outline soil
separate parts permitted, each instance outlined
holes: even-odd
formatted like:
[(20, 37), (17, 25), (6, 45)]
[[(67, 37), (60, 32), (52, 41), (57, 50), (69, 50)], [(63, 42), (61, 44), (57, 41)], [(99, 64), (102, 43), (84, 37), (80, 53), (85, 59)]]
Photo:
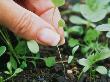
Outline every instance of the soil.
[[(26, 69), (21, 73), (14, 78), (9, 81), (6, 82), (110, 82), (110, 78), (106, 76), (102, 76), (97, 73), (97, 77), (96, 75), (95, 78), (90, 78), (89, 74), (88, 73), (82, 74), (81, 78), (78, 80), (77, 78), (79, 74), (81, 71), (81, 66), (75, 62), (74, 64), (67, 64), (66, 60), (68, 56), (69, 55), (63, 54), (64, 58), (63, 57), (64, 61), (63, 59), (65, 65), (66, 71), (71, 70), (72, 72), (73, 73), (68, 73), (66, 72), (66, 75), (63, 70), (64, 70), (64, 69), (61, 62), (59, 58), (58, 55), (57, 49), (56, 48), (48, 47), (41, 47), (41, 51), (44, 51), (40, 53), (42, 53), (42, 56), (44, 56), (44, 54), (50, 54), (51, 52), (51, 55), (54, 51), (54, 54), (56, 49), (56, 54), (57, 54), (56, 56), (57, 63), (56, 65), (50, 68), (47, 68), (44, 62), (45, 61), (39, 60), (35, 61), (37, 62), (36, 66), (37, 64), (36, 68), (30, 63), (27, 69)], [(104, 61), (97, 64), (103, 64), (101, 63), (105, 64), (105, 66), (110, 68), (110, 59), (108, 59)], [(68, 51), (63, 50), (62, 47), (65, 49), (65, 47), (63, 46), (61, 47), (60, 48), (62, 53), (67, 53)], [(47, 56), (49, 55), (45, 55), (45, 57)], [(48, 52), (45, 51), (49, 50), (48, 51)]]
[[(75, 59), (73, 64), (67, 64), (67, 59), (68, 57), (71, 53), (71, 49), (72, 48), (68, 47), (67, 41), (66, 44), (62, 46), (60, 46), (60, 50), (62, 54), (63, 58), (63, 61), (65, 65), (66, 73), (64, 73), (64, 71), (62, 70), (64, 70), (61, 59), (60, 59), (58, 51), (56, 47), (48, 47), (40, 46), (40, 51), (41, 57), (43, 57), (56, 56), (57, 64), (54, 66), (50, 68), (47, 68), (44, 62), (45, 61), (40, 60), (36, 60), (37, 64), (36, 62), (36, 67), (33, 66), (32, 63), (28, 63), (29, 66), (25, 70), (15, 77), (8, 81), (6, 82), (110, 82), (110, 78), (107, 76), (101, 76), (101, 75), (97, 73), (95, 77), (96, 78), (91, 78), (90, 74), (88, 72), (83, 74), (82, 75), (80, 79), (79, 80), (77, 79), (79, 74), (80, 74), (82, 68), (77, 62), (76, 63), (77, 59)], [(4, 56), (0, 58), (1, 61), (3, 61), (1, 65), (0, 66), (1, 69), (5, 67), (4, 66), (6, 67), (6, 65), (2, 65), (3, 63), (7, 64), (6, 63), (9, 59), (8, 55), (6, 56), (4, 58)], [(105, 66), (110, 69), (110, 58), (108, 59), (106, 59), (106, 60), (99, 63), (97, 64), (101, 65), (100, 64)], [(0, 70), (0, 75), (6, 77), (3, 72), (3, 70)], [(78, 54), (76, 58), (80, 58), (80, 52), (77, 52)], [(67, 71), (71, 71), (69, 72), (67, 74)], [(62, 8), (60, 9), (64, 9), (66, 8)], [(1, 41), (0, 42), (2, 45)], [(71, 1), (73, 0), (69, 0)], [(79, 0), (75, 0), (77, 1)], [(68, 7), (68, 4), (67, 5)]]

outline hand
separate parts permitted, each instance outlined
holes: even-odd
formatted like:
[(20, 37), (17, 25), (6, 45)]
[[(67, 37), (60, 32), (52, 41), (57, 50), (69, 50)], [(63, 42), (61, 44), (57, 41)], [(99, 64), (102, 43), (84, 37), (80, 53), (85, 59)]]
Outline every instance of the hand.
[[(56, 12), (54, 12), (54, 6), (50, 0), (15, 0), (17, 1), (9, 0), (0, 0), (0, 23), (5, 24), (11, 31), (20, 36), (28, 40), (35, 40), (39, 43), (45, 45), (52, 46), (56, 46), (57, 44), (61, 45), (65, 43), (64, 34), (64, 32), (62, 28), (58, 28), (58, 22), (61, 18), (59, 11), (56, 7), (55, 11)], [(52, 15), (53, 17), (53, 22), (52, 24)], [(53, 15), (53, 11), (54, 13), (54, 17)]]

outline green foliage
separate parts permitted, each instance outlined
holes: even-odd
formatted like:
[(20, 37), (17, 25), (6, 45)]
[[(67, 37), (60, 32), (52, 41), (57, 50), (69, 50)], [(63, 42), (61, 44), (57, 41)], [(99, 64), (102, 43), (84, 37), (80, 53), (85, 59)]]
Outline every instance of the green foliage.
[(13, 70), (13, 68), (11, 62), (8, 62), (7, 64), (7, 68), (8, 70), (3, 72), (6, 74), (11, 76), (4, 80), (5, 81), (6, 81), (12, 78), (13, 77), (14, 77), (18, 74), (24, 70), (20, 68), (17, 68)]
[(72, 50), (72, 55), (70, 55), (68, 59), (68, 63), (71, 63), (74, 57), (76, 51), (78, 50), (79, 46), (78, 44), (77, 46), (75, 46)]
[(80, 17), (78, 16), (73, 15), (72, 17), (71, 15), (69, 19), (71, 23), (75, 24), (79, 24), (79, 25), (83, 24), (87, 24), (88, 22)]
[(65, 25), (65, 21), (62, 19), (61, 18), (58, 22), (58, 26), (60, 27), (64, 27)]
[(107, 74), (107, 70), (106, 67), (102, 66), (98, 66), (96, 69), (96, 71), (100, 73), (101, 74), (105, 74), (103, 75)]
[(101, 31), (109, 31), (106, 33), (106, 37), (109, 38), (110, 38), (110, 24), (101, 24), (103, 25), (98, 25), (96, 28), (96, 30)]
[(15, 76), (19, 73), (23, 71), (23, 69), (19, 68), (17, 68), (14, 73), (13, 75)]
[(96, 25), (80, 17), (75, 15), (72, 15), (72, 17), (71, 15), (69, 19), (71, 23), (79, 25), (88, 25), (94, 27), (96, 27)]
[(27, 41), (27, 45), (30, 51), (35, 54), (38, 53), (39, 49), (39, 47), (36, 41), (32, 40), (31, 41)]
[(78, 35), (82, 35), (84, 32), (84, 30), (82, 26), (75, 26), (68, 28), (67, 32), (69, 33), (73, 33)]
[[(87, 5), (83, 5), (79, 6), (81, 7), (81, 13), (83, 16), (84, 17), (89, 21), (93, 22), (97, 22), (105, 18), (106, 14), (107, 14), (107, 10), (105, 9), (99, 9), (95, 10), (95, 12), (90, 9)], [(103, 13), (102, 14), (102, 12), (103, 12)]]
[(93, 29), (89, 29), (86, 34), (84, 38), (85, 43), (86, 42), (90, 42), (89, 43), (96, 40), (99, 36), (100, 34), (101, 33)]
[(0, 76), (0, 82), (3, 82), (3, 77)]
[(85, 46), (81, 48), (81, 52), (84, 54), (86, 54), (91, 47), (89, 46)]
[(100, 52), (93, 53), (93, 54), (88, 56), (86, 60), (85, 58), (79, 60), (79, 62), (78, 60), (79, 64), (84, 66), (83, 71), (84, 72), (86, 72), (90, 67), (91, 69), (91, 66), (97, 62), (105, 59), (110, 57), (110, 50), (107, 48), (102, 49)]
[(103, 25), (98, 25), (96, 28), (96, 30), (101, 31), (110, 31), (110, 24), (101, 24)]
[(80, 4), (78, 3), (72, 6), (72, 11), (75, 12), (80, 13)]
[(110, 1), (110, 0), (86, 0), (86, 4), (81, 5), (80, 8), (81, 13), (83, 16), (84, 17), (89, 21), (93, 22), (97, 22), (103, 19), (104, 19), (108, 12), (107, 10), (107, 6)]
[(10, 56), (10, 62), (12, 66), (13, 69), (17, 69), (17, 63), (14, 57), (13, 59), (13, 56)]
[(78, 61), (78, 62), (80, 65), (87, 66), (87, 59), (83, 58), (79, 60)]
[(5, 46), (1, 46), (0, 49), (0, 56), (1, 56), (5, 53), (6, 49), (6, 47)]
[(71, 47), (73, 47), (80, 44), (78, 40), (76, 39), (70, 38), (68, 42), (68, 45)]
[(28, 49), (25, 41), (20, 41), (15, 48), (15, 50), (16, 54), (20, 55), (24, 55), (28, 53)]
[(108, 18), (108, 24), (110, 24), (110, 18)]
[(51, 0), (55, 7), (59, 7), (65, 4), (65, 0)]
[(72, 54), (74, 57), (75, 52), (78, 50), (79, 46), (80, 45), (76, 46), (72, 49)]
[(11, 76), (12, 74), (12, 65), (9, 61), (7, 64), (7, 68), (9, 72), (8, 72)]
[(49, 58), (45, 58), (44, 60), (46, 64), (47, 67), (51, 67), (55, 65), (56, 64), (55, 57), (47, 57)]
[(91, 10), (95, 10), (96, 9), (98, 5), (97, 0), (86, 0), (86, 4)]
[(106, 37), (109, 38), (110, 38), (110, 32), (107, 32)]
[(74, 57), (75, 56), (69, 56), (68, 61), (68, 63), (71, 63)]
[(26, 69), (27, 65), (26, 61), (23, 61), (21, 65), (20, 64), (20, 68), (24, 69), (25, 67)]
[(110, 77), (110, 69), (108, 72), (108, 76)]

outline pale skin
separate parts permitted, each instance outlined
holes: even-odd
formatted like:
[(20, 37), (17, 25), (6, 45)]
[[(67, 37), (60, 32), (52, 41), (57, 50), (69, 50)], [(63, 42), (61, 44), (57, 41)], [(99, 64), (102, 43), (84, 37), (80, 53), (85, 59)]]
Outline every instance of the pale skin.
[[(9, 29), (16, 34), (23, 38), (27, 40), (34, 40), (39, 43), (43, 45), (50, 46), (52, 46), (61, 45), (65, 43), (64, 34), (63, 28), (61, 26), (59, 29), (58, 24), (58, 22), (61, 18), (59, 11), (56, 7), (55, 12), (54, 11), (54, 6), (52, 2), (49, 0), (14, 0), (16, 1), (10, 0), (0, 0), (0, 23), (6, 25), (8, 29)], [(52, 22), (52, 16), (54, 20)], [(53, 15), (53, 11), (54, 13), (54, 17)]]

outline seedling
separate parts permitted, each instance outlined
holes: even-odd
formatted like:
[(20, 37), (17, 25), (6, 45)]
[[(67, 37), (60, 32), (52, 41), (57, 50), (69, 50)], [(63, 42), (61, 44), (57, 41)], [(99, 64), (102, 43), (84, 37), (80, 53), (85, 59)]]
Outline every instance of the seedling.
[[(82, 69), (82, 73), (85, 72), (86, 72), (91, 68), (92, 68), (95, 63), (102, 60), (106, 59), (110, 57), (110, 50), (107, 48), (102, 49), (101, 51), (94, 53), (93, 54), (88, 56), (87, 59), (83, 58), (79, 60), (78, 61), (80, 65), (84, 66), (83, 71)], [(96, 71), (100, 72), (101, 74), (100, 69), (105, 69), (105, 68), (101, 66), (100, 68), (100, 66), (96, 68)], [(102, 72), (105, 72), (102, 74), (105, 74), (106, 70)], [(80, 76), (79, 77), (80, 79)]]
[(78, 50), (79, 46), (75, 46), (72, 50), (72, 54), (73, 55), (69, 56), (68, 61), (68, 63), (71, 63), (74, 57), (75, 52)]
[(17, 68), (17, 69), (13, 71), (12, 66), (13, 65), (9, 62), (8, 61), (7, 66), (8, 71), (4, 71), (5, 75), (6, 74), (11, 76), (4, 80), (5, 81), (6, 81), (12, 78), (13, 77), (14, 77), (18, 74), (24, 70), (20, 68)]

